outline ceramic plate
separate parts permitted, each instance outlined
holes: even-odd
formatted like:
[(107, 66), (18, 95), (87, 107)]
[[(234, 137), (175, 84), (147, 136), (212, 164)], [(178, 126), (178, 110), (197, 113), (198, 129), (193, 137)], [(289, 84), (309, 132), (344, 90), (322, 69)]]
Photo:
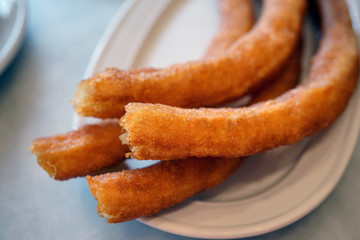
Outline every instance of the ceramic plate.
[[(357, 140), (360, 120), (360, 115), (357, 107), (360, 103), (359, 89), (358, 88), (346, 110), (330, 128), (291, 146), (283, 147), (249, 158), (241, 168), (220, 186), (195, 196), (181, 204), (163, 211), (151, 217), (139, 218), (143, 223), (161, 230), (189, 237), (208, 238), (235, 238), (259, 235), (281, 228), (292, 223), (307, 214), (320, 204), (335, 187), (345, 170)], [(216, 1), (190, 1), (151, 0), (147, 1), (127, 1), (110, 25), (99, 44), (89, 64), (85, 77), (109, 67), (118, 67), (124, 69), (149, 66), (158, 67), (200, 58), (216, 32), (219, 20)], [(310, 58), (316, 48), (315, 33), (316, 29), (311, 21), (307, 20), (304, 32), (303, 76), (306, 73)], [(359, 26), (359, 16), (354, 1), (349, 1), (354, 26)], [(146, 161), (127, 160), (126, 165), (132, 169), (153, 163)], [(96, 121), (93, 119), (75, 117), (75, 127)]]
[(14, 57), (18, 50), (21, 42), (23, 38), (25, 28), (27, 11), (26, 2), (23, 0), (0, 0), (0, 75)]

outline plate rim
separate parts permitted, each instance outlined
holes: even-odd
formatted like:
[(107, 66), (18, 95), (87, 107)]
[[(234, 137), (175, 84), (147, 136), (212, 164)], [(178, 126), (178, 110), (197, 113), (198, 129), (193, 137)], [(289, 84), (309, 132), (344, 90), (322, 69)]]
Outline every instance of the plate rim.
[[(342, 161), (335, 161), (335, 165), (332, 165), (330, 171), (326, 174), (332, 174), (332, 178), (326, 181), (322, 181), (315, 190), (320, 191), (313, 191), (310, 198), (306, 198), (303, 202), (290, 211), (286, 212), (279, 217), (276, 222), (270, 224), (266, 223), (261, 226), (254, 226), (246, 231), (239, 232), (239, 226), (226, 228), (223, 232), (218, 229), (213, 230), (213, 227), (201, 228), (193, 226), (182, 228), (179, 223), (172, 224), (163, 219), (161, 216), (139, 218), (138, 221), (157, 229), (187, 237), (208, 238), (227, 238), (227, 239), (260, 235), (282, 228), (295, 222), (308, 214), (323, 202), (333, 190), (343, 175), (350, 160), (357, 141), (360, 124), (356, 124), (360, 118), (360, 111), (354, 111), (353, 118), (348, 117), (347, 130), (342, 131), (345, 138), (345, 133), (349, 131), (350, 125), (356, 134), (351, 135), (349, 140), (350, 144), (345, 145), (346, 151), (342, 151), (342, 155), (335, 158), (342, 158)], [(121, 23), (128, 14), (131, 14), (132, 8), (128, 8), (125, 13), (120, 17), (117, 15), (111, 23), (107, 31), (107, 40), (100, 41), (96, 49), (102, 49), (106, 48), (107, 41), (112, 38), (115, 33), (113, 27)], [(349, 115), (350, 110), (356, 106), (356, 103), (360, 103), (360, 87), (358, 83), (356, 90), (349, 103), (349, 105), (337, 121), (332, 125), (337, 125), (345, 118), (344, 115)], [(355, 20), (359, 25), (359, 13), (357, 8), (353, 6), (355, 0), (346, 0), (349, 5), (349, 10), (353, 21)], [(92, 69), (95, 70), (98, 63), (98, 59), (94, 54), (91, 60), (93, 65)], [(276, 190), (279, 184), (268, 191), (254, 197), (259, 198)], [(331, 131), (335, 128), (331, 126), (330, 130), (323, 131), (315, 135), (315, 139)], [(358, 37), (359, 35), (359, 30), (355, 28), (354, 29)], [(92, 73), (88, 66), (87, 74)], [(121, 6), (119, 10), (124, 11), (124, 6)], [(253, 198), (250, 198), (245, 201), (253, 201)], [(138, 0), (134, 0), (130, 2), (139, 2)], [(286, 181), (287, 177), (281, 181)]]
[(27, 18), (27, 4), (26, 0), (14, 0), (14, 2), (17, 6), (16, 18), (13, 27), (7, 40), (3, 46), (0, 46), (0, 76), (10, 64), (13, 59), (18, 51), (22, 42), (24, 38)]

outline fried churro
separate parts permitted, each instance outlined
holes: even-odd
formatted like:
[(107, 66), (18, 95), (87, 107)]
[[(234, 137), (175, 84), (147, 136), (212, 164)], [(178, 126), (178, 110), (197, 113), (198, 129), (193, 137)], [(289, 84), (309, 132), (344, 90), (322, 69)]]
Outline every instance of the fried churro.
[(301, 47), (299, 43), (298, 46), (284, 67), (269, 83), (263, 86), (257, 91), (252, 94), (249, 103), (246, 105), (251, 105), (257, 103), (273, 99), (279, 96), (289, 90), (293, 88), (298, 84), (300, 76), (301, 64)]
[(344, 1), (332, 0), (319, 0), (323, 33), (318, 51), (312, 62), (309, 74), (306, 80), (296, 88), (275, 99), (264, 102), (248, 107), (236, 109), (225, 108), (221, 109), (185, 109), (157, 104), (130, 103), (126, 107), (127, 112), (122, 120), (122, 124), (127, 132), (124, 138), (130, 143), (131, 157), (138, 159), (159, 159), (164, 160), (211, 156), (225, 156), (229, 157), (250, 155), (283, 145), (291, 144), (328, 126), (335, 121), (345, 108), (357, 84), (359, 59), (356, 39), (351, 24), (350, 18)]
[(256, 26), (247, 34), (231, 45), (230, 49), (223, 54), (202, 60), (173, 65), (167, 68), (154, 70), (150, 69), (131, 70), (127, 71), (111, 68), (99, 73), (80, 83), (73, 99), (74, 107), (78, 114), (84, 116), (92, 116), (101, 118), (120, 117), (124, 114), (124, 106), (130, 102), (137, 102), (160, 103), (182, 107), (192, 107), (209, 106), (233, 100), (251, 91), (265, 82), (279, 70), (287, 60), (292, 52), (299, 37), (306, 3), (306, 0), (266, 0), (264, 4), (264, 9)]
[[(118, 125), (118, 120), (106, 120), (96, 124), (88, 125), (67, 133), (59, 135), (39, 138), (34, 141), (31, 150), (37, 157), (39, 165), (52, 177), (57, 180), (63, 180), (86, 175), (98, 170), (118, 164), (125, 159), (125, 153), (129, 151), (127, 146), (122, 144), (118, 136), (125, 131)], [(207, 56), (220, 54), (227, 49), (232, 42), (239, 38), (251, 28), (254, 22), (252, 11), (252, 6), (250, 0), (221, 0), (219, 3), (220, 9), (221, 25), (219, 30), (208, 50)], [(147, 71), (154, 71), (150, 69)]]
[(232, 0), (219, 0), (220, 17), (220, 28), (210, 44), (205, 54), (204, 58), (207, 58), (217, 56), (229, 49), (233, 43), (235, 43), (239, 38), (241, 36), (252, 28), (254, 23), (253, 8), (250, 0), (240, 0), (236, 1)]
[(30, 149), (37, 157), (38, 164), (52, 177), (57, 180), (64, 180), (75, 177), (84, 176), (100, 169), (118, 164), (125, 159), (125, 154), (128, 150), (127, 146), (122, 144), (118, 136), (125, 131), (119, 125), (118, 119), (112, 120), (105, 120), (97, 124), (84, 126), (75, 131), (70, 132), (49, 137), (38, 138), (34, 140)]
[(123, 170), (122, 172), (110, 173), (92, 177), (87, 176), (88, 184), (91, 192), (98, 201), (98, 205), (97, 209), (100, 216), (107, 218), (109, 223), (121, 222), (131, 220), (143, 216), (151, 215), (161, 210), (182, 202), (188, 198), (204, 190), (214, 187), (222, 182), (236, 170), (243, 160), (236, 158), (234, 159), (230, 158), (205, 158), (201, 159), (196, 159), (176, 160), (169, 162), (161, 162), (155, 165), (145, 168), (133, 170)]
[[(121, 222), (131, 220), (139, 217), (151, 215), (156, 213), (163, 209), (173, 206), (200, 192), (218, 185), (228, 178), (242, 163), (244, 159), (238, 158), (229, 159), (223, 158), (205, 158), (203, 159), (191, 159), (168, 161), (163, 161), (147, 168), (133, 170), (129, 170), (92, 177), (88, 176), (87, 179), (90, 190), (98, 202), (98, 211), (100, 216), (107, 218), (109, 223)], [(278, 76), (275, 82), (267, 88), (263, 88), (253, 96), (251, 103), (255, 103), (261, 100), (266, 100), (279, 95), (295, 86), (299, 78), (300, 60), (300, 48), (298, 48), (292, 56), (285, 68)]]

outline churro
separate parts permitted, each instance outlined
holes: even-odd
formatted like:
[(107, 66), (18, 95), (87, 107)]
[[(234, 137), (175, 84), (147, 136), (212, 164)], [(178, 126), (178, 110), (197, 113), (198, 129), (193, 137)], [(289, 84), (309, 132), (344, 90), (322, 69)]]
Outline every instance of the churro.
[(258, 22), (252, 30), (237, 41), (223, 54), (202, 60), (173, 65), (163, 69), (144, 69), (127, 71), (111, 68), (99, 73), (80, 83), (73, 99), (74, 107), (78, 114), (84, 116), (92, 116), (102, 118), (121, 117), (124, 113), (124, 106), (130, 102), (160, 103), (182, 107), (192, 107), (209, 106), (233, 100), (249, 92), (258, 87), (276, 74), (287, 60), (294, 49), (299, 37), (306, 4), (306, 0), (266, 0), (264, 4), (264, 9)]
[(131, 220), (143, 216), (151, 215), (161, 210), (182, 202), (188, 198), (204, 190), (214, 187), (222, 182), (236, 170), (243, 160), (236, 158), (235, 159), (229, 158), (204, 158), (202, 159), (190, 159), (167, 162), (161, 162), (155, 165), (145, 168), (133, 170), (124, 170), (120, 172), (110, 173), (92, 177), (87, 176), (88, 184), (91, 192), (98, 201), (98, 205), (97, 209), (100, 216), (106, 217), (109, 223), (121, 222)]
[[(33, 143), (31, 150), (37, 157), (39, 165), (52, 177), (57, 180), (63, 180), (86, 175), (98, 170), (118, 164), (125, 159), (125, 153), (129, 151), (127, 146), (122, 144), (118, 137), (125, 131), (118, 125), (118, 120), (106, 120), (97, 124), (87, 125), (76, 130), (67, 133), (54, 136), (38, 138)], [(219, 0), (221, 23), (220, 28), (208, 50), (207, 57), (218, 55), (227, 49), (232, 42), (239, 38), (253, 26), (254, 20), (252, 12), (251, 0)], [(148, 71), (156, 71), (149, 68)]]
[(254, 23), (253, 8), (250, 0), (219, 0), (220, 17), (220, 28), (210, 44), (206, 52), (204, 57), (207, 58), (217, 56), (229, 49), (233, 43), (235, 43), (239, 38), (241, 36), (252, 28)]
[(77, 130), (49, 137), (38, 138), (34, 140), (30, 149), (37, 157), (38, 164), (52, 177), (57, 180), (64, 180), (75, 177), (84, 176), (100, 169), (113, 166), (118, 164), (125, 159), (125, 154), (128, 150), (127, 146), (120, 142), (119, 135), (125, 131), (119, 126), (117, 118), (113, 120), (106, 120), (94, 125), (88, 125), (81, 127)]
[(356, 39), (351, 24), (350, 18), (344, 1), (334, 0), (321, 0), (319, 3), (321, 15), (323, 33), (318, 51), (312, 62), (309, 74), (306, 80), (296, 88), (274, 99), (251, 106), (237, 109), (226, 108), (220, 109), (185, 109), (157, 104), (130, 103), (126, 107), (126, 114), (121, 122), (127, 132), (124, 138), (130, 143), (131, 157), (138, 159), (159, 159), (163, 160), (187, 158), (191, 157), (220, 156), (232, 157), (237, 156), (246, 156), (283, 145), (291, 144), (328, 126), (335, 121), (345, 108), (357, 84), (359, 59)]
[[(107, 218), (109, 223), (119, 222), (131, 220), (140, 217), (154, 214), (161, 210), (177, 204), (202, 191), (216, 186), (220, 184), (232, 174), (241, 164), (244, 159), (238, 158), (231, 159), (221, 158), (208, 158), (206, 159), (191, 159), (168, 161), (163, 161), (147, 168), (133, 170), (129, 170), (92, 177), (88, 176), (87, 179), (90, 190), (98, 202), (98, 211), (100, 216)], [(267, 88), (263, 88), (253, 96), (250, 102), (255, 103), (261, 100), (266, 100), (279, 95), (295, 86), (299, 78), (300, 60), (300, 48), (298, 48), (292, 56), (285, 68), (278, 76), (274, 83)]]

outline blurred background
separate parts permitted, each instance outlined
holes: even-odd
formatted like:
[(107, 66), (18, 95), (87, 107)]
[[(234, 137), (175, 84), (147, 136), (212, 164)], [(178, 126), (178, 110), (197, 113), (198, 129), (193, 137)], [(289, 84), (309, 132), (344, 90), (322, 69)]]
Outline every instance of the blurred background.
[[(108, 224), (96, 214), (96, 202), (90, 194), (84, 179), (76, 179), (63, 182), (54, 181), (37, 165), (35, 157), (30, 154), (28, 148), (35, 137), (46, 136), (71, 130), (74, 112), (69, 101), (72, 97), (77, 83), (83, 76), (90, 58), (106, 27), (117, 10), (123, 6), (124, 0), (75, 0), (29, 0), (25, 3), (27, 7), (27, 21), (23, 39), (18, 51), (8, 66), (4, 67), (0, 77), (0, 239), (172, 239), (189, 239), (163, 232), (147, 226), (137, 221), (118, 224)], [(281, 230), (251, 239), (358, 239), (360, 232), (360, 209), (358, 204), (360, 197), (359, 173), (360, 167), (360, 148), (357, 147), (345, 174), (332, 194), (314, 211), (299, 221)], [(6, 33), (5, 12), (1, 10), (0, 27), (0, 43), (5, 40)], [(0, 6), (4, 7), (3, 0), (0, 0)]]

